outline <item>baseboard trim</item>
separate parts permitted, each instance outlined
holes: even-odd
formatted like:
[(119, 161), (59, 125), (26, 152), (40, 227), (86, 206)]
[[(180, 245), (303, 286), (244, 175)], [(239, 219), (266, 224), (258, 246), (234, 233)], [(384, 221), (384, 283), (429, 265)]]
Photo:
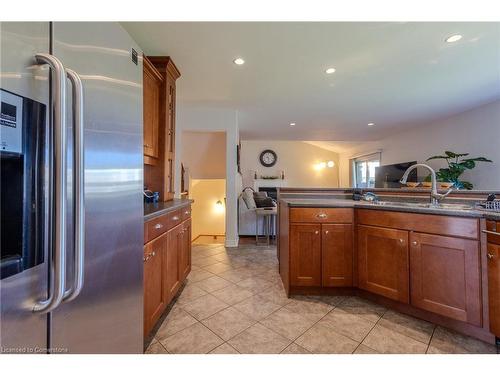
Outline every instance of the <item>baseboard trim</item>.
[(238, 247), (239, 239), (240, 238), (237, 238), (232, 240), (226, 239), (225, 242), (225, 247)]

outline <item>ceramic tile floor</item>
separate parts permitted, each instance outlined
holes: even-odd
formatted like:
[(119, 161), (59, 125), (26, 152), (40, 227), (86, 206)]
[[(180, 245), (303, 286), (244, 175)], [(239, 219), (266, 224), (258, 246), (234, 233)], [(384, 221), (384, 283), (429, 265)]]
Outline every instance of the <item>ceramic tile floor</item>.
[(298, 354), (303, 353), (351, 353), (360, 354), (385, 353), (496, 353), (496, 347), (430, 323), (404, 315), (357, 297), (324, 296), (312, 297), (297, 296), (289, 299), (285, 295), (277, 269), (276, 247), (259, 247), (249, 244), (227, 249), (221, 244), (194, 244), (192, 252), (192, 269), (185, 287), (162, 324), (146, 352), (158, 354), (204, 353), (223, 354), (254, 353)]

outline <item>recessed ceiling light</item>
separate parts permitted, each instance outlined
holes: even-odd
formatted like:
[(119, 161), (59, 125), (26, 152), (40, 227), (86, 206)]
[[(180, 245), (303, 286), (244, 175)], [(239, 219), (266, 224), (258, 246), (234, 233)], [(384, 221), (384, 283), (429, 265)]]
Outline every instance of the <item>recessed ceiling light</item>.
[(295, 126), (297, 124), (293, 122), (288, 125), (292, 126)]
[(328, 74), (333, 74), (336, 70), (335, 68), (329, 68), (324, 71)]
[(462, 35), (458, 34), (454, 34), (456, 35), (453, 35), (445, 39), (446, 42), (451, 43), (459, 41), (461, 38), (462, 40)]
[(370, 126), (374, 126), (376, 124), (372, 122), (371, 122), (366, 125)]
[(237, 59), (233, 60), (234, 64), (238, 65), (242, 65), (246, 62), (241, 58), (235, 58)]

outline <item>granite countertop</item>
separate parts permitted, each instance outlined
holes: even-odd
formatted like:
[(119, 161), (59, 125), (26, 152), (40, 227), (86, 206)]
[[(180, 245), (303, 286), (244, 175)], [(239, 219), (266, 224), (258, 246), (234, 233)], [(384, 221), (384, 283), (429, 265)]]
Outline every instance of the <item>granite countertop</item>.
[(156, 217), (186, 206), (190, 205), (194, 201), (190, 199), (175, 199), (166, 202), (150, 203), (144, 203), (144, 221), (147, 221)]
[(337, 199), (281, 199), (281, 201), (291, 207), (325, 207), (334, 208), (339, 207), (372, 209), (377, 210), (408, 212), (442, 215), (466, 217), (484, 218), (494, 220), (500, 220), (500, 212), (494, 212), (477, 209), (471, 206), (471, 209), (439, 208), (411, 206), (404, 206), (397, 203), (399, 202), (390, 202), (386, 201), (384, 205), (378, 205), (370, 202), (349, 200)]

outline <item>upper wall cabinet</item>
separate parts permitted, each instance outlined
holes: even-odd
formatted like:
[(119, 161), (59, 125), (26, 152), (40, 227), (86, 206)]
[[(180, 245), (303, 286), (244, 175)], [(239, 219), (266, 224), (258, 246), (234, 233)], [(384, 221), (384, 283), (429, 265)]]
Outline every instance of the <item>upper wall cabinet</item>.
[(181, 74), (170, 57), (158, 56), (149, 56), (144, 58), (144, 159), (145, 169), (144, 182), (146, 187), (153, 191), (159, 191), (161, 199), (165, 201), (173, 198), (174, 194), (175, 136), (176, 96), (176, 81)]
[(163, 82), (163, 78), (157, 70), (145, 56), (143, 67), (143, 119), (144, 125), (143, 129), (144, 139), (143, 144), (144, 160), (145, 164), (155, 165), (158, 163), (159, 151), (159, 141), (158, 137), (160, 125), (160, 95)]

